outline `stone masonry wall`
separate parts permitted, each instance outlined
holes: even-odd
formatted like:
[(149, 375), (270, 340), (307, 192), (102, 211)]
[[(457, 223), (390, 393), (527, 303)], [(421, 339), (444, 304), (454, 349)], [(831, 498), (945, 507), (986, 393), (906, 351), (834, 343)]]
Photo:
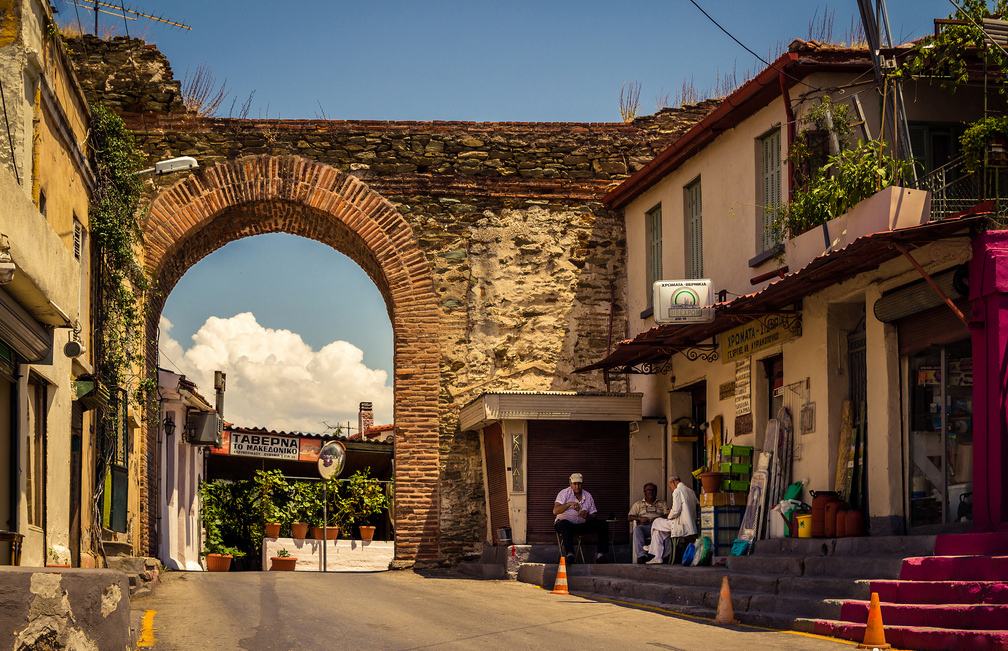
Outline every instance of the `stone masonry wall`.
[[(242, 120), (196, 117), (183, 111), (168, 62), (155, 50), (125, 39), (99, 43), (87, 36), (87, 58), (82, 42), (72, 42), (83, 87), (93, 101), (110, 101), (127, 122), (150, 161), (185, 155), (196, 157), (203, 168), (253, 154), (294, 155), (318, 161), (356, 176), (392, 203), (410, 225), (428, 259), (440, 308), (439, 478), (441, 556), (453, 560), (480, 550), (486, 525), (478, 436), (458, 430), (458, 410), (487, 390), (606, 390), (601, 374), (575, 375), (572, 370), (604, 357), (608, 343), (626, 338), (625, 235), (622, 217), (600, 203), (604, 194), (711, 111), (717, 102), (663, 111), (628, 124), (411, 122), (297, 120)], [(149, 202), (175, 182), (170, 178), (147, 181)], [(141, 83), (133, 87), (121, 83), (135, 61), (143, 63)], [(623, 392), (627, 385), (617, 381), (609, 389)]]

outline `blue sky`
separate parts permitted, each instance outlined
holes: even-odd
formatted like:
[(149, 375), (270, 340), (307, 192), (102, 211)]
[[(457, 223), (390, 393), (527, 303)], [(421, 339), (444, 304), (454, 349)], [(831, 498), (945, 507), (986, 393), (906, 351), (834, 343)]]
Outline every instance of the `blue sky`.
[[(759, 70), (763, 66), (709, 21), (689, 0), (486, 2), (475, 1), (369, 2), (179, 0), (169, 3), (138, 0), (132, 7), (191, 25), (192, 32), (144, 22), (128, 22), (129, 32), (156, 44), (168, 57), (178, 80), (204, 63), (232, 91), (219, 112), (225, 116), (255, 91), (249, 117), (408, 120), (554, 121), (619, 122), (619, 96), (624, 83), (640, 82), (640, 114), (654, 113), (659, 96), (673, 99), (687, 81), (700, 91), (715, 87), (719, 75)], [(316, 243), (289, 235), (251, 237), (228, 245), (195, 265), (178, 284), (165, 305), (162, 337), (163, 365), (182, 368), (206, 390), (213, 364), (229, 368), (229, 418), (243, 425), (319, 431), (328, 423), (355, 421), (357, 401), (374, 400), (377, 422), (391, 422), (392, 333), (384, 303), (369, 279), (347, 258)], [(807, 38), (812, 17), (831, 14), (834, 40), (844, 40), (858, 11), (854, 0), (826, 5), (794, 0), (697, 0), (722, 26), (765, 59), (795, 38)], [(890, 23), (895, 40), (908, 40), (932, 32), (932, 18), (946, 17), (955, 9), (948, 0), (904, 0), (889, 3)], [(225, 347), (230, 326), (246, 350), (261, 350), (251, 367), (239, 365), (244, 351), (215, 349), (212, 341)], [(350, 365), (334, 374), (354, 382), (335, 382), (319, 375), (336, 358)], [(297, 399), (299, 382), (313, 386), (317, 405)], [(123, 21), (102, 15), (100, 29), (123, 33)], [(267, 395), (280, 375), (287, 390), (283, 395)], [(324, 348), (342, 340), (360, 351), (360, 361), (351, 348)], [(80, 11), (86, 31), (93, 31), (93, 15)], [(63, 17), (76, 24), (73, 5), (67, 5)], [(230, 372), (248, 380), (233, 382)]]

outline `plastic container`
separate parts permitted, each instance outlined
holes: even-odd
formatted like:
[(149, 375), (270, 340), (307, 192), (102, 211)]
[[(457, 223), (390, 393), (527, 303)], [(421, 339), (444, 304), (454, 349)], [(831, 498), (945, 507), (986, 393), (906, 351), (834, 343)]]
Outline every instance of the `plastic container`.
[(845, 512), (845, 534), (849, 537), (859, 537), (864, 535), (864, 516), (862, 512), (853, 510)]
[(812, 520), (813, 516), (809, 514), (796, 515), (796, 517), (798, 524), (798, 538), (812, 538)]

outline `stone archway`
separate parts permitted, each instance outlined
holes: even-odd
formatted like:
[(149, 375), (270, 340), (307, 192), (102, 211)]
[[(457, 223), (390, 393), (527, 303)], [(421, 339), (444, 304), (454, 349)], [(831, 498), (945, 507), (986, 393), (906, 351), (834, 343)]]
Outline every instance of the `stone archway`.
[[(185, 272), (199, 260), (231, 241), (254, 235), (281, 232), (302, 236), (327, 244), (356, 261), (373, 280), (386, 301), (393, 328), (394, 351), (395, 486), (396, 558), (405, 561), (439, 559), (439, 464), (438, 425), (439, 362), (438, 335), (440, 317), (427, 258), (419, 246), (412, 228), (389, 202), (358, 179), (325, 164), (294, 156), (254, 156), (240, 158), (196, 172), (157, 195), (142, 226), (146, 245), (146, 267), (155, 279), (147, 322), (147, 369), (153, 371), (157, 358), (157, 327), (166, 297)], [(146, 468), (156, 467), (155, 429), (147, 429), (146, 462), (140, 481), (150, 496), (158, 489)], [(149, 507), (154, 501), (141, 496), (142, 536), (154, 548)]]

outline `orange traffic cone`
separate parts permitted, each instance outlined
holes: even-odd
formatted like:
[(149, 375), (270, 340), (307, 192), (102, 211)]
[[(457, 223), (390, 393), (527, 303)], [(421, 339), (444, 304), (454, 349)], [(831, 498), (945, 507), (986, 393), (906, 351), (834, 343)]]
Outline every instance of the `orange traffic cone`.
[(714, 620), (714, 624), (730, 625), (739, 624), (734, 618), (729, 586), (728, 577), (723, 576), (716, 616)]
[(863, 643), (857, 646), (858, 649), (889, 649), (892, 647), (885, 642), (884, 628), (881, 614), (879, 598), (877, 593), (873, 592), (871, 595), (871, 600), (867, 618), (867, 623)]
[(569, 594), (567, 582), (566, 566), (564, 557), (561, 557), (559, 564), (554, 588), (551, 592), (551, 594), (562, 594), (566, 595)]

